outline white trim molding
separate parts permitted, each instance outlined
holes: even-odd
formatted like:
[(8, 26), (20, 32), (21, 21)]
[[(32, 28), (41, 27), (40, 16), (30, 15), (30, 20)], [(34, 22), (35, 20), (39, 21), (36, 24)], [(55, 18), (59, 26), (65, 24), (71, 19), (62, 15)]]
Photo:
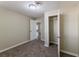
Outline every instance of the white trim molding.
[(26, 43), (32, 41), (30, 40), (26, 41), (25, 41), (12, 46), (2, 50), (0, 50), (0, 54), (1, 53), (8, 50), (16, 47)]
[(79, 55), (68, 51), (63, 50), (59, 50), (62, 52), (73, 56), (79, 57)]
[(45, 47), (50, 47), (46, 44), (44, 44)]

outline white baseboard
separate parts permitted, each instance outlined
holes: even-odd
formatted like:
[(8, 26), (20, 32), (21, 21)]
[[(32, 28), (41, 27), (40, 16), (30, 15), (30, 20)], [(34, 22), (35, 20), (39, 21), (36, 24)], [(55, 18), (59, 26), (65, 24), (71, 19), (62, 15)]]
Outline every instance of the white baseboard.
[(28, 42), (33, 41), (31, 40), (27, 40), (29, 41), (25, 41), (12, 46), (2, 50), (0, 50), (0, 54), (1, 53), (8, 50), (21, 45)]
[(50, 47), (46, 44), (44, 44), (45, 47)]
[(79, 57), (78, 54), (73, 53), (68, 51), (60, 50), (61, 52), (74, 56)]

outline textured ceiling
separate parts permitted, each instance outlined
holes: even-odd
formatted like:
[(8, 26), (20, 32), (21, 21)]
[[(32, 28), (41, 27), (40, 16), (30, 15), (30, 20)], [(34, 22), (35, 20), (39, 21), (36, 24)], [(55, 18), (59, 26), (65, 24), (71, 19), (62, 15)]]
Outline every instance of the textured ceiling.
[(1, 1), (0, 4), (0, 6), (8, 9), (13, 10), (17, 12), (19, 12), (25, 15), (32, 17), (38, 17), (43, 16), (44, 12), (48, 11), (55, 10), (59, 9), (61, 5), (62, 7), (65, 6), (73, 6), (78, 4), (79, 2), (64, 2), (60, 1), (62, 2), (56, 1), (40, 1), (41, 5), (40, 8), (35, 10), (29, 9), (26, 7), (27, 3), (31, 2), (33, 1)]

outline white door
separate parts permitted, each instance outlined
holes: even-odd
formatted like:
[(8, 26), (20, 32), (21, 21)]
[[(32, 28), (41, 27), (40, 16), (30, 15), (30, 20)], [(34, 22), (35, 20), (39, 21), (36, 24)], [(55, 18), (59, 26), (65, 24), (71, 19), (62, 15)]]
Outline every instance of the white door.
[(38, 38), (38, 32), (37, 31), (38, 27), (36, 21), (31, 19), (30, 22), (30, 40), (34, 40)]

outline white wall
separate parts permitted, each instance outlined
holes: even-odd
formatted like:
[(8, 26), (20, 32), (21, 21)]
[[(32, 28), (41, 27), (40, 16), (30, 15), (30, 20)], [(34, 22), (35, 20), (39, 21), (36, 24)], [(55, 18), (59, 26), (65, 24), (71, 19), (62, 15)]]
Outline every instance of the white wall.
[(30, 37), (29, 32), (29, 17), (23, 15), (19, 13), (15, 12), (2, 8), (0, 8), (0, 51), (10, 47), (14, 45), (18, 44), (25, 41), (29, 41), (29, 35)]
[(62, 8), (61, 10), (62, 14), (60, 15), (62, 15), (61, 20), (61, 30), (62, 28), (61, 33), (61, 50), (65, 51), (73, 55), (77, 56), (78, 54), (78, 42), (79, 38), (77, 37), (79, 36), (78, 33), (78, 25), (79, 21), (78, 23), (79, 18), (78, 20), (79, 13), (78, 9), (79, 11), (78, 7), (69, 7), (67, 8)]

